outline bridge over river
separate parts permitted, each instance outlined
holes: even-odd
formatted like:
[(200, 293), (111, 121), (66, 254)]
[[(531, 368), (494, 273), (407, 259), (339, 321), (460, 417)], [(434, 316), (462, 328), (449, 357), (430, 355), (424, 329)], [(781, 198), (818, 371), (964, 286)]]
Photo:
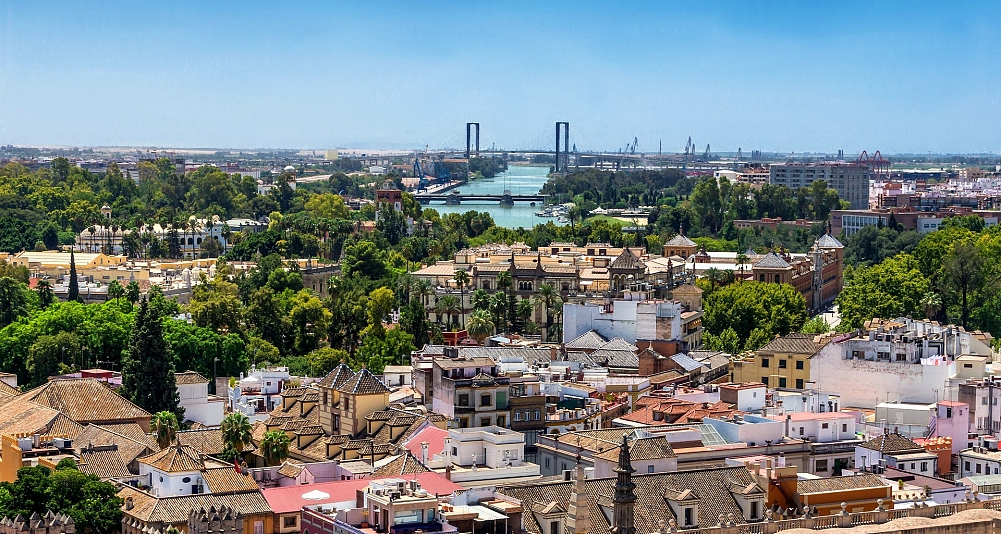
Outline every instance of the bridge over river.
[(549, 195), (540, 194), (528, 195), (514, 195), (508, 192), (499, 195), (495, 194), (463, 194), (453, 191), (452, 193), (446, 194), (414, 194), (415, 198), (422, 204), (427, 204), (434, 201), (444, 201), (446, 205), (458, 205), (465, 201), (496, 202), (502, 205), (512, 205), (516, 202), (544, 202), (548, 199)]

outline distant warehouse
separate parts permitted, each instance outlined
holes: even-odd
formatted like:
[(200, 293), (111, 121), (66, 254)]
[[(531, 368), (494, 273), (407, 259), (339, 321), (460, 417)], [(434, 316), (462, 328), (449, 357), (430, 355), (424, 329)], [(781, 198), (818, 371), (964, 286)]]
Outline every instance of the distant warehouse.
[(822, 163), (797, 163), (775, 164), (771, 165), (769, 173), (769, 183), (775, 185), (784, 185), (792, 189), (798, 189), (802, 187), (809, 187), (815, 180), (824, 180), (829, 186), (837, 191), (840, 198), (849, 202), (852, 209), (867, 209), (869, 205), (869, 186), (870, 170), (868, 166), (854, 163), (836, 162), (826, 162)]

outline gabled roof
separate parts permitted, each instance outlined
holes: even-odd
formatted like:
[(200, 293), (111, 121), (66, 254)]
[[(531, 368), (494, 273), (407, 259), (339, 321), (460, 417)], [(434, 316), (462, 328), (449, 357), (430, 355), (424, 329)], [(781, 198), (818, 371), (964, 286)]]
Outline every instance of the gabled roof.
[(88, 447), (80, 450), (79, 455), (81, 462), (78, 466), (78, 470), (85, 473), (94, 475), (105, 480), (115, 478), (125, 478), (133, 476), (127, 467), (127, 463), (116, 445), (112, 444), (99, 447)]
[(272, 511), (264, 497), (260, 491), (251, 491), (239, 493), (204, 493), (200, 494), (158, 498), (130, 486), (124, 486), (117, 494), (122, 499), (132, 498), (133, 508), (123, 512), (126, 518), (132, 517), (146, 523), (160, 523), (177, 525), (187, 523), (191, 510), (208, 509), (213, 506), (217, 509), (222, 505), (239, 511), (243, 516), (267, 514), (271, 515)]
[[(190, 446), (200, 453), (212, 456), (222, 453), (225, 447), (221, 428), (216, 427), (212, 428), (203, 428), (176, 432), (176, 438), (182, 446)], [(249, 452), (256, 449), (253, 443), (246, 443), (243, 448), (243, 452)]]
[(389, 388), (378, 379), (367, 369), (364, 368), (357, 373), (338, 388), (342, 393), (364, 395), (390, 393)]
[(626, 350), (634, 352), (638, 350), (636, 346), (628, 342), (621, 338), (616, 337), (599, 347), (599, 349), (606, 350)]
[(925, 452), (924, 448), (908, 438), (894, 432), (895, 433), (884, 433), (858, 446), (883, 453), (918, 452)]
[(125, 425), (98, 425), (92, 424), (85, 427), (76, 437), (74, 441), (74, 447), (80, 453), (89, 446), (100, 447), (110, 445), (116, 446), (117, 452), (127, 465), (140, 457), (149, 455), (160, 449), (152, 437), (147, 434), (135, 423), (130, 423), (134, 429)]
[(695, 295), (704, 293), (702, 289), (690, 283), (687, 282), (673, 289), (672, 292), (675, 295), (686, 295), (690, 294)]
[(623, 350), (605, 349), (603, 348), (596, 351), (589, 356), (590, 360), (599, 365), (615, 368), (639, 368), (639, 359), (637, 354), (630, 350)]
[(209, 380), (196, 371), (187, 371), (180, 373), (175, 373), (175, 380), (177, 385), (205, 384), (209, 383)]
[(816, 336), (811, 334), (791, 333), (784, 336), (775, 338), (759, 349), (757, 350), (761, 352), (791, 354), (812, 355), (822, 348), (824, 344), (814, 342)]
[(608, 342), (605, 338), (593, 330), (591, 330), (564, 344), (565, 348), (570, 349), (597, 349)]
[(31, 401), (23, 395), (15, 397), (5, 398), (0, 409), (0, 434), (12, 434), (16, 433), (33, 434), (61, 434), (74, 438), (82, 431), (82, 426), (60, 411)]
[(774, 252), (770, 252), (753, 265), (754, 268), (781, 269), (789, 268), (790, 264), (783, 258)]
[(341, 363), (319, 381), (317, 386), (328, 387), (336, 389), (352, 378), (355, 374), (345, 363)]
[(425, 466), (408, 450), (404, 449), (405, 452), (389, 462), (377, 468), (372, 474), (372, 478), (383, 477), (393, 477), (402, 475), (423, 473), (431, 470)]
[(195, 449), (189, 446), (181, 446), (173, 445), (153, 454), (139, 459), (139, 462), (168, 473), (200, 471), (204, 467), (204, 463)]
[(642, 269), (644, 266), (640, 259), (632, 253), (628, 247), (624, 247), (622, 253), (613, 260), (609, 266), (610, 269), (629, 270)]
[(670, 247), (696, 247), (697, 244), (682, 234), (678, 234), (667, 242), (666, 245)]
[[(667, 439), (661, 435), (657, 437), (643, 438), (630, 441), (629, 446), (630, 457), (632, 461), (661, 459), (668, 458), (675, 458), (676, 455)], [(621, 445), (607, 450), (594, 456), (613, 462), (618, 462)]]
[(57, 410), (79, 423), (98, 422), (129, 421), (151, 418), (151, 414), (110, 389), (95, 379), (88, 378), (84, 379), (56, 379), (31, 390), (18, 397)]
[(844, 245), (838, 240), (832, 236), (828, 233), (826, 233), (818, 239), (817, 243), (819, 247), (824, 248), (844, 248)]

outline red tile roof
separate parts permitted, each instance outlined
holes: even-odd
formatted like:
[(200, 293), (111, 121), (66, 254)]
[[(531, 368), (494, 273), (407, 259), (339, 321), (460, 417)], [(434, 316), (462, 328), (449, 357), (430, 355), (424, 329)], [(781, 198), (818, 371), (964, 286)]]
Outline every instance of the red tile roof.
[[(263, 494), (268, 504), (276, 514), (296, 512), (305, 506), (313, 506), (321, 504), (354, 501), (356, 497), (356, 492), (366, 487), (372, 482), (380, 479), (357, 479), (350, 480), (264, 489)], [(463, 488), (436, 472), (427, 472), (414, 475), (405, 475), (393, 477), (408, 480), (417, 479), (422, 487), (430, 494), (446, 495)], [(302, 499), (302, 495), (312, 491), (320, 491), (329, 495), (327, 499), (317, 500)]]
[(404, 445), (412, 454), (418, 458), (422, 458), (422, 448), (421, 444), (426, 441), (429, 445), (428, 452), (429, 460), (436, 454), (441, 454), (444, 450), (444, 440), (448, 436), (448, 432), (433, 425), (429, 425), (416, 433), (407, 440)]

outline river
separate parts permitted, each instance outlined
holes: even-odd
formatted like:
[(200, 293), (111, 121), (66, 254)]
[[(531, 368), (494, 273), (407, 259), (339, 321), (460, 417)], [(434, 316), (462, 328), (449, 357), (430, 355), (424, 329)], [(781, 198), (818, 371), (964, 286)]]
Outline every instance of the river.
[[(509, 165), (508, 170), (492, 178), (483, 178), (472, 181), (455, 188), (463, 194), (503, 194), (504, 189), (508, 189), (515, 195), (524, 195), (537, 194), (548, 180), (549, 166), (521, 166)], [(512, 206), (502, 206), (495, 202), (476, 202), (470, 201), (457, 205), (444, 206), (444, 202), (434, 202), (424, 206), (437, 210), (440, 214), (449, 213), (463, 213), (471, 210), (489, 212), (497, 226), (511, 228), (530, 228), (535, 225), (551, 221), (555, 224), (559, 224), (556, 218), (544, 218), (533, 215), (542, 209), (541, 202), (533, 206), (526, 202), (517, 202)]]

